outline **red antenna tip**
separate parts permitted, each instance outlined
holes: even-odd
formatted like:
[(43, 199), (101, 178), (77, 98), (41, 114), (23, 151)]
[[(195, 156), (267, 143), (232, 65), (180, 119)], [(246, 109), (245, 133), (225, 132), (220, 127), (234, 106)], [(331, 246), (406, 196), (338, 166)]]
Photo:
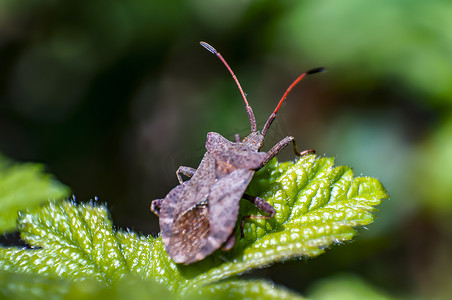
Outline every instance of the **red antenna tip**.
[(307, 75), (326, 71), (326, 69), (322, 67), (318, 67), (320, 68), (315, 68), (307, 71), (303, 73), (289, 86), (279, 102), (274, 111), (270, 116), (263, 128), (262, 133), (265, 136), (269, 128), (276, 117), (276, 115), (279, 109), (289, 93), (295, 85), (296, 85)]
[(288, 94), (292, 89), (295, 85), (297, 85), (299, 81), (300, 81), (307, 75), (326, 71), (326, 69), (322, 67), (318, 67), (307, 71), (301, 74), (288, 88), (281, 99), (274, 111), (273, 114), (276, 114), (278, 111), (281, 105), (286, 98)]

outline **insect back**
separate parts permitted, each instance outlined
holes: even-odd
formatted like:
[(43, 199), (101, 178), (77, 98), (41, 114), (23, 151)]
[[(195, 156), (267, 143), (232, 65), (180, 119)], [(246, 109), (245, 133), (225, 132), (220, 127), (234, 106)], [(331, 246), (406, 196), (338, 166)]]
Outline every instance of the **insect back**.
[[(302, 155), (314, 151), (310, 150), (298, 152), (294, 138), (289, 136), (280, 141), (268, 152), (260, 152), (265, 136), (288, 93), (305, 75), (314, 73), (324, 70), (319, 68), (301, 74), (288, 88), (265, 124), (261, 132), (257, 130), (254, 113), (236, 76), (219, 52), (209, 44), (201, 41), (201, 45), (220, 59), (229, 71), (237, 85), (244, 101), (251, 125), (251, 133), (242, 140), (239, 135), (235, 135), (235, 142), (231, 142), (218, 133), (212, 132), (207, 133), (206, 152), (197, 169), (181, 166), (176, 172), (180, 184), (171, 190), (164, 198), (152, 201), (150, 210), (158, 215), (162, 238), (165, 248), (169, 255), (176, 263), (189, 264), (201, 260), (219, 248), (227, 250), (232, 248), (235, 242), (234, 230), (237, 222), (239, 210), (239, 203), (241, 199), (246, 199), (263, 211), (265, 215), (247, 215), (242, 220), (242, 228), (245, 221), (249, 219), (264, 218), (272, 218), (276, 212), (272, 206), (260, 197), (244, 194), (256, 170), (264, 166), (284, 148), (292, 142), (295, 155)], [(182, 180), (181, 174), (190, 178), (186, 181)]]

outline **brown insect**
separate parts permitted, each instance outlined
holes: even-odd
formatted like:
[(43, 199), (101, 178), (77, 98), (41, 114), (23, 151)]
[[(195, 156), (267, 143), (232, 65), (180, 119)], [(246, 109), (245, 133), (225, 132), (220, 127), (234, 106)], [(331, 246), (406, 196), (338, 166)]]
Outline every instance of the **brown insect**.
[[(288, 88), (265, 124), (261, 132), (257, 131), (255, 117), (241, 86), (236, 76), (222, 56), (209, 44), (201, 41), (201, 45), (220, 59), (228, 69), (236, 83), (244, 100), (251, 125), (251, 133), (242, 140), (238, 134), (235, 135), (235, 142), (231, 142), (216, 132), (208, 132), (206, 146), (207, 151), (197, 169), (181, 166), (176, 172), (180, 184), (171, 190), (164, 199), (152, 200), (151, 211), (158, 215), (162, 237), (167, 253), (176, 263), (189, 264), (201, 260), (219, 248), (226, 250), (231, 249), (235, 242), (234, 230), (238, 216), (240, 199), (247, 199), (267, 215), (250, 215), (243, 217), (241, 225), (242, 230), (245, 219), (272, 218), (276, 212), (272, 206), (261, 198), (244, 193), (256, 170), (264, 166), (292, 141), (294, 153), (300, 156), (314, 151), (306, 150), (300, 153), (297, 149), (294, 137), (288, 136), (279, 142), (267, 153), (259, 151), (263, 145), (264, 138), (286, 96), (295, 85), (307, 75), (323, 71), (323, 68), (316, 68), (301, 74)], [(181, 174), (191, 178), (186, 181), (182, 180)]]

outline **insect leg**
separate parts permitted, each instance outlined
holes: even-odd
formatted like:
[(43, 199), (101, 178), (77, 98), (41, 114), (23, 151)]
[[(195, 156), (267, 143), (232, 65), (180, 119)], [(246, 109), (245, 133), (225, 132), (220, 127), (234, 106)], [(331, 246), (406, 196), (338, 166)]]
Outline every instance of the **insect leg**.
[(235, 139), (236, 143), (238, 143), (242, 140), (241, 139), (239, 134), (235, 134)]
[(184, 181), (182, 179), (181, 174), (182, 174), (190, 178), (193, 176), (196, 171), (196, 169), (189, 167), (184, 166), (180, 166), (176, 172), (176, 175), (181, 185)]
[(283, 149), (291, 142), (293, 143), (293, 150), (295, 154), (295, 155), (300, 156), (306, 155), (306, 154), (315, 152), (315, 150), (305, 150), (300, 153), (297, 148), (296, 141), (295, 143), (295, 138), (292, 136), (288, 136), (279, 142), (268, 151), (266, 159), (262, 162), (259, 168), (263, 167)]
[(235, 231), (233, 231), (221, 248), (222, 251), (229, 251), (234, 246), (235, 242)]
[(151, 202), (150, 210), (155, 214), (158, 216), (159, 216), (161, 206), (164, 199), (156, 199)]
[(241, 235), (243, 239), (244, 235), (243, 229), (245, 221), (249, 219), (266, 219), (273, 218), (276, 213), (276, 211), (274, 207), (264, 200), (262, 198), (245, 194), (244, 194), (242, 198), (247, 200), (251, 202), (253, 204), (259, 209), (268, 214), (267, 216), (257, 215), (248, 215), (243, 217), (241, 223)]

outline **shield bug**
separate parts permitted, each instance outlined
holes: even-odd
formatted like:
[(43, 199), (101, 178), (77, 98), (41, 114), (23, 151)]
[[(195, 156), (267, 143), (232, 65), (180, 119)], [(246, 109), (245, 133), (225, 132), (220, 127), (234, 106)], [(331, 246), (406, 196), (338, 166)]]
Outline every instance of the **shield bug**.
[[(284, 148), (292, 142), (294, 153), (300, 156), (314, 151), (306, 150), (300, 153), (297, 149), (294, 137), (288, 136), (280, 141), (267, 152), (259, 152), (263, 144), (264, 138), (285, 98), (292, 88), (307, 75), (323, 71), (323, 68), (316, 68), (301, 74), (288, 88), (263, 127), (262, 131), (258, 131), (254, 115), (241, 86), (236, 76), (219, 52), (209, 44), (201, 41), (201, 45), (220, 59), (230, 72), (238, 87), (245, 103), (251, 126), (251, 133), (243, 139), (236, 133), (234, 143), (215, 132), (208, 132), (206, 146), (207, 151), (197, 169), (182, 166), (175, 172), (180, 184), (171, 190), (164, 199), (153, 200), (151, 204), (151, 211), (158, 215), (162, 238), (168, 254), (176, 263), (191, 264), (204, 258), (221, 247), (224, 251), (231, 249), (235, 242), (234, 229), (237, 221), (239, 209), (239, 200), (244, 199), (250, 201), (267, 215), (253, 215), (245, 216), (242, 220), (242, 229), (245, 220), (259, 218), (272, 218), (276, 212), (272, 206), (261, 198), (244, 193), (256, 170), (264, 166)], [(191, 178), (186, 181), (182, 180), (181, 174)]]

